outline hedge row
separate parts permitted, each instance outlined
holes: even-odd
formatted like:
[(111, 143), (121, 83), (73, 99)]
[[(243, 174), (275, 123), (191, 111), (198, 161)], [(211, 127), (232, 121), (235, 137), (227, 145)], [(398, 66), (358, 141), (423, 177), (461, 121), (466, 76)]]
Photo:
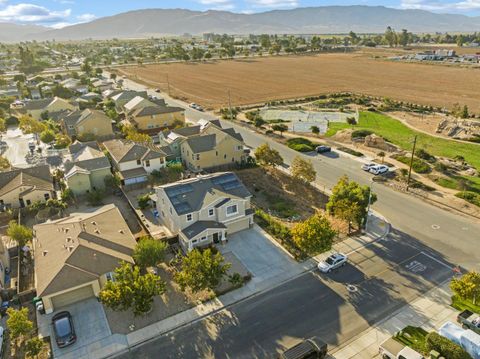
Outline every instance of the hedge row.
[(434, 350), (440, 353), (444, 357), (450, 359), (472, 359), (472, 357), (461, 347), (452, 341), (447, 338), (442, 336), (435, 332), (432, 332), (427, 335), (426, 340), (426, 347), (428, 352)]

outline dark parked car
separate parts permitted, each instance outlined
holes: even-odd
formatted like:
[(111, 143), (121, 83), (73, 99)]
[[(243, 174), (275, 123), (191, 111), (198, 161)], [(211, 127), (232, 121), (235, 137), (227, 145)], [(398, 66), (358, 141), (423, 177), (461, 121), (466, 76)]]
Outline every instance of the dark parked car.
[(322, 153), (331, 152), (331, 147), (322, 145), (321, 146), (317, 146), (316, 148), (316, 152), (318, 153)]
[(313, 337), (305, 340), (300, 343), (288, 349), (279, 356), (279, 359), (322, 359), (326, 357), (327, 353), (327, 344), (317, 337)]
[(54, 329), (55, 336), (56, 342), (59, 348), (66, 347), (73, 344), (76, 340), (76, 336), (74, 328), (71, 314), (67, 311), (62, 311), (53, 316), (52, 321), (52, 325)]

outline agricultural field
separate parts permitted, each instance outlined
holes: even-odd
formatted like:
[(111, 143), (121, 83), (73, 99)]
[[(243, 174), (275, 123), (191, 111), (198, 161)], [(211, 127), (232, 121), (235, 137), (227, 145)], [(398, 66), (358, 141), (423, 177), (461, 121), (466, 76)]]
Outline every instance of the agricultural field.
[(431, 66), (423, 64), (386, 61), (379, 59), (371, 53), (356, 52), (343, 54), (328, 54), (301, 56), (258, 57), (240, 60), (224, 60), (201, 63), (180, 63), (137, 66), (120, 69), (120, 73), (124, 74), (153, 87), (158, 87), (167, 92), (167, 74), (170, 84), (171, 95), (187, 101), (197, 103), (214, 110), (228, 105), (228, 91), (230, 91), (232, 105), (258, 104), (274, 100), (288, 99), (337, 92), (351, 92), (390, 98), (409, 102), (440, 107), (451, 107), (454, 103), (467, 104), (472, 112), (480, 113), (480, 92), (477, 87), (480, 82), (480, 70), (476, 69), (445, 66)]

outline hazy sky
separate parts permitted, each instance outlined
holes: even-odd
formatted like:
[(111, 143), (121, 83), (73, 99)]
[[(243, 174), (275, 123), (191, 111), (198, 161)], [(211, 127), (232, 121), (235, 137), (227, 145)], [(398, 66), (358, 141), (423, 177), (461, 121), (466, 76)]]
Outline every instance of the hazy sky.
[(11, 22), (41, 24), (54, 27), (60, 27), (71, 24), (89, 21), (96, 18), (136, 9), (147, 8), (184, 8), (196, 10), (205, 10), (212, 9), (248, 13), (265, 11), (275, 9), (288, 9), (298, 7), (329, 5), (380, 5), (403, 9), (423, 9), (437, 12), (458, 13), (474, 16), (480, 16), (480, 0), (342, 0), (338, 1), (330, 0), (29, 0), (22, 1), (6, 0), (0, 0), (0, 22)]

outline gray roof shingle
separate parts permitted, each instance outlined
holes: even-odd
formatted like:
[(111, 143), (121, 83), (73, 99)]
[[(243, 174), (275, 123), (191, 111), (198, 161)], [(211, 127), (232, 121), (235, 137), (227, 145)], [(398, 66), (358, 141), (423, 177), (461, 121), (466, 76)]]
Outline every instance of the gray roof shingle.
[(181, 231), (188, 239), (190, 239), (201, 233), (207, 229), (217, 229), (221, 228), (224, 229), (227, 227), (223, 224), (215, 221), (198, 221), (193, 224), (187, 227)]

